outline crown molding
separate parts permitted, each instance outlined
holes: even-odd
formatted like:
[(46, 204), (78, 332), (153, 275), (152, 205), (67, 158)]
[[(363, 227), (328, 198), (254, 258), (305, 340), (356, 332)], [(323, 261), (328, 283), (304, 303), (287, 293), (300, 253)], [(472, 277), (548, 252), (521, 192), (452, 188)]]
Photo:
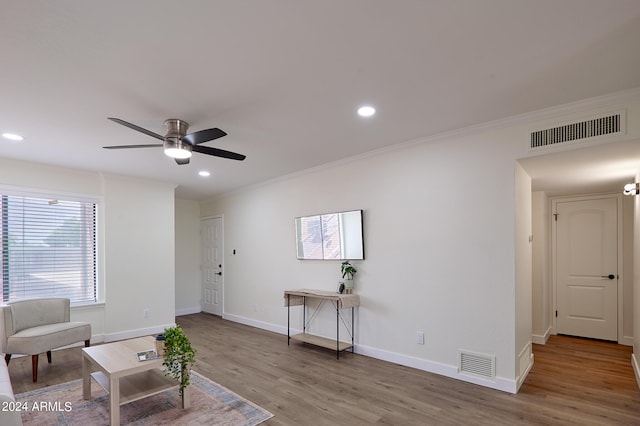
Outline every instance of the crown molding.
[(424, 144), (430, 144), (483, 131), (503, 129), (512, 126), (525, 124), (529, 122), (540, 121), (556, 118), (560, 115), (565, 116), (569, 114), (583, 113), (589, 110), (617, 105), (634, 100), (640, 100), (640, 87), (637, 87), (600, 96), (520, 114), (473, 125), (454, 130), (426, 136), (402, 142), (356, 155), (273, 178), (262, 182), (246, 186), (220, 194), (208, 199), (201, 201), (201, 203), (214, 202), (232, 195), (241, 193), (276, 183), (293, 179), (306, 175), (337, 167), (354, 162)]

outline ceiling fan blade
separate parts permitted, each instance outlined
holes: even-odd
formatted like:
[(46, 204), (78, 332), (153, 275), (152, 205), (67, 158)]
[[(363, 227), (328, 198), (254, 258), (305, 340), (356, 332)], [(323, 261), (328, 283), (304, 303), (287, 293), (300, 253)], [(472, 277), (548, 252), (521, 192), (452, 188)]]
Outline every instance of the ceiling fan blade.
[(138, 131), (147, 135), (155, 138), (164, 141), (164, 136), (158, 134), (138, 126), (120, 119), (116, 118), (109, 117), (108, 119), (129, 128)]
[(143, 145), (130, 145), (110, 146), (106, 146), (102, 148), (109, 149), (120, 149), (139, 148), (160, 147), (164, 146), (162, 145), (164, 144), (147, 144)]
[(214, 140), (227, 135), (227, 133), (222, 130), (218, 128), (211, 128), (191, 133), (184, 136), (182, 140), (192, 145), (197, 145), (209, 141)]
[(236, 153), (220, 149), (206, 146), (195, 145), (192, 149), (193, 151), (209, 155), (230, 159), (242, 161), (247, 157), (241, 154)]
[(189, 164), (190, 160), (190, 158), (181, 159), (175, 158), (175, 162), (179, 165), (184, 165)]

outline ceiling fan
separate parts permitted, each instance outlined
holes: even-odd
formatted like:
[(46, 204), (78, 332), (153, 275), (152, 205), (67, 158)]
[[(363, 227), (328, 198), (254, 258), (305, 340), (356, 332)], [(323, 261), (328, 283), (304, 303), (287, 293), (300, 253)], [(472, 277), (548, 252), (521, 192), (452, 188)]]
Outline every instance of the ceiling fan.
[(245, 155), (240, 154), (212, 147), (202, 146), (200, 144), (225, 136), (228, 134), (219, 128), (212, 128), (199, 131), (188, 134), (186, 133), (189, 126), (188, 122), (178, 119), (167, 119), (164, 124), (167, 126), (167, 134), (163, 136), (118, 118), (113, 118), (109, 117), (108, 119), (122, 125), (150, 136), (163, 141), (162, 144), (128, 145), (110, 146), (102, 147), (108, 149), (123, 149), (157, 147), (164, 147), (164, 153), (175, 160), (177, 164), (182, 165), (189, 163), (192, 151), (208, 155), (241, 161), (245, 159)]

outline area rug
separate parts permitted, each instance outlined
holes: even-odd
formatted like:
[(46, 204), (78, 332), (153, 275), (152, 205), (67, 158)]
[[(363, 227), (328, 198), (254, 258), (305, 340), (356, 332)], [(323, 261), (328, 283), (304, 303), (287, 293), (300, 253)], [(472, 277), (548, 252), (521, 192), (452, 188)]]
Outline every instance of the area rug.
[[(190, 390), (191, 394), (191, 406), (187, 409), (181, 409), (177, 390), (171, 390), (121, 406), (121, 423), (135, 425), (204, 425), (249, 426), (256, 425), (272, 417), (271, 413), (192, 370)], [(89, 426), (109, 424), (109, 396), (98, 384), (92, 381), (92, 400), (84, 400), (82, 396), (82, 380), (77, 380), (16, 395), (16, 400), (22, 412), (22, 421), (25, 426), (43, 425), (76, 425)]]

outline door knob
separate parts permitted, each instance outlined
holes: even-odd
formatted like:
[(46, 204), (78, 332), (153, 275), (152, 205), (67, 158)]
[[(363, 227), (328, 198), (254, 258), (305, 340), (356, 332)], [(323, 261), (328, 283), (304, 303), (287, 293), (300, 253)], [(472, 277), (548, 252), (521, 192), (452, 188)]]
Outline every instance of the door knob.
[(217, 272), (214, 274), (218, 275), (222, 275), (222, 272)]
[(610, 280), (611, 280), (615, 279), (615, 275), (614, 274), (610, 274), (606, 276), (601, 276), (601, 278), (606, 278)]

